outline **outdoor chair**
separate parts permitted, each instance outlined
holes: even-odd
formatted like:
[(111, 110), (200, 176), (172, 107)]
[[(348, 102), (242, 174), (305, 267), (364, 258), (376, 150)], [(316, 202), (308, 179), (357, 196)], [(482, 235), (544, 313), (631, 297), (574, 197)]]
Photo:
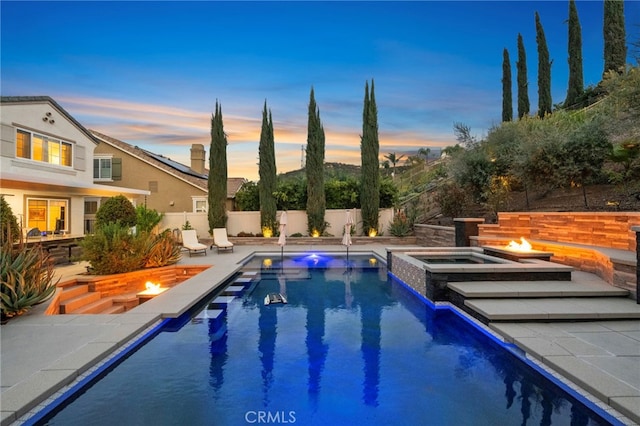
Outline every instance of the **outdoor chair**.
[(212, 249), (215, 244), (218, 254), (222, 250), (229, 250), (233, 251), (234, 244), (228, 240), (226, 228), (214, 228), (213, 233), (213, 243), (211, 247)]
[(207, 245), (203, 244), (198, 241), (196, 231), (194, 230), (182, 230), (182, 244), (189, 252), (190, 258), (192, 254), (202, 253), (207, 254)]

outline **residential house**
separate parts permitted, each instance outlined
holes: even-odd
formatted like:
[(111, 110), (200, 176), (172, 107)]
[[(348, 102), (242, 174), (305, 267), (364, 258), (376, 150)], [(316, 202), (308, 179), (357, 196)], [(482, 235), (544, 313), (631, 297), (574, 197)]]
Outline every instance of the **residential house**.
[(102, 199), (122, 194), (134, 203), (143, 202), (149, 191), (145, 189), (135, 189), (95, 184), (92, 160), (99, 141), (55, 101), (47, 96), (2, 96), (0, 100), (0, 191), (16, 216), (24, 233), (37, 227), (42, 232), (54, 232), (80, 236), (90, 231), (94, 215)]
[[(93, 156), (94, 168), (94, 182), (106, 185), (120, 185), (150, 191), (144, 201), (147, 207), (162, 213), (207, 212), (208, 171), (205, 167), (206, 154), (203, 144), (192, 144), (190, 157), (191, 161), (190, 167), (168, 158), (108, 136), (94, 130), (89, 130), (99, 143)], [(226, 211), (235, 211), (234, 199), (236, 194), (246, 179), (242, 178), (227, 178), (227, 190)]]

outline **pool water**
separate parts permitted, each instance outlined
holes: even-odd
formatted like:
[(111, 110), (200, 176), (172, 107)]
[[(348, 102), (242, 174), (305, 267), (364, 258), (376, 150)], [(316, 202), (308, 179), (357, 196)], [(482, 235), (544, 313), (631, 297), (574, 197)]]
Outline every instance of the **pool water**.
[[(388, 278), (384, 265), (372, 265), (371, 258), (327, 267), (327, 262), (292, 262), (264, 264), (263, 259), (246, 266), (262, 277), (258, 284), (253, 283), (219, 315), (215, 304), (203, 303), (201, 308), (169, 325), (42, 424), (61, 425), (235, 425), (262, 423), (313, 425), (516, 425), (585, 425), (608, 424), (448, 309), (433, 310), (401, 284)], [(264, 296), (275, 291), (286, 295), (288, 304), (263, 305)]]

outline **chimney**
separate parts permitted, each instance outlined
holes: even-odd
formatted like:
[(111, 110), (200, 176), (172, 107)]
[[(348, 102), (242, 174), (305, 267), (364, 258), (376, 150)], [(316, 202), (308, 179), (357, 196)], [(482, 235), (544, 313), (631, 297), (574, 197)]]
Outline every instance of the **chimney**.
[(197, 173), (204, 174), (205, 168), (205, 159), (206, 155), (205, 154), (204, 145), (200, 144), (192, 144), (191, 151), (190, 149), (191, 155), (191, 169)]

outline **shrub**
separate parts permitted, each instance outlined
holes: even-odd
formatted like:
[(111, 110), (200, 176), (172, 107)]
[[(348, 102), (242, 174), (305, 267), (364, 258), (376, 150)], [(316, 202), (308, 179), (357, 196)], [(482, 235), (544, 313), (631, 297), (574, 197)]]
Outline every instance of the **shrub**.
[(15, 241), (21, 236), (19, 227), (15, 216), (13, 213), (11, 208), (4, 198), (4, 196), (0, 196), (0, 227), (2, 231), (0, 237), (3, 242), (11, 239), (11, 242)]
[(128, 227), (123, 225), (119, 222), (104, 225), (96, 228), (95, 234), (86, 236), (81, 243), (83, 250), (83, 259), (89, 261), (95, 274), (100, 275), (122, 273), (142, 269), (146, 262), (145, 255), (148, 235), (143, 233), (136, 236), (131, 234)]
[(96, 228), (112, 223), (119, 222), (124, 226), (129, 228), (136, 225), (136, 211), (132, 203), (127, 198), (122, 195), (109, 198), (105, 203), (103, 203), (96, 213)]
[(34, 306), (47, 301), (54, 293), (58, 281), (54, 282), (54, 268), (48, 257), (40, 245), (35, 245), (27, 248), (20, 237), (20, 244), (15, 248), (11, 235), (11, 231), (7, 231), (9, 237), (2, 240), (2, 254), (0, 258), (0, 311), (3, 318), (16, 316), (24, 313)]
[(408, 235), (412, 232), (412, 227), (403, 210), (399, 210), (395, 215), (388, 228), (390, 234), (397, 237), (403, 237)]
[(149, 233), (162, 221), (163, 215), (154, 209), (148, 209), (145, 205), (140, 205), (135, 208), (136, 216), (136, 228), (138, 232), (145, 232)]
[(462, 216), (467, 210), (470, 203), (470, 194), (462, 188), (454, 183), (446, 183), (438, 187), (435, 198), (444, 216), (453, 218)]

